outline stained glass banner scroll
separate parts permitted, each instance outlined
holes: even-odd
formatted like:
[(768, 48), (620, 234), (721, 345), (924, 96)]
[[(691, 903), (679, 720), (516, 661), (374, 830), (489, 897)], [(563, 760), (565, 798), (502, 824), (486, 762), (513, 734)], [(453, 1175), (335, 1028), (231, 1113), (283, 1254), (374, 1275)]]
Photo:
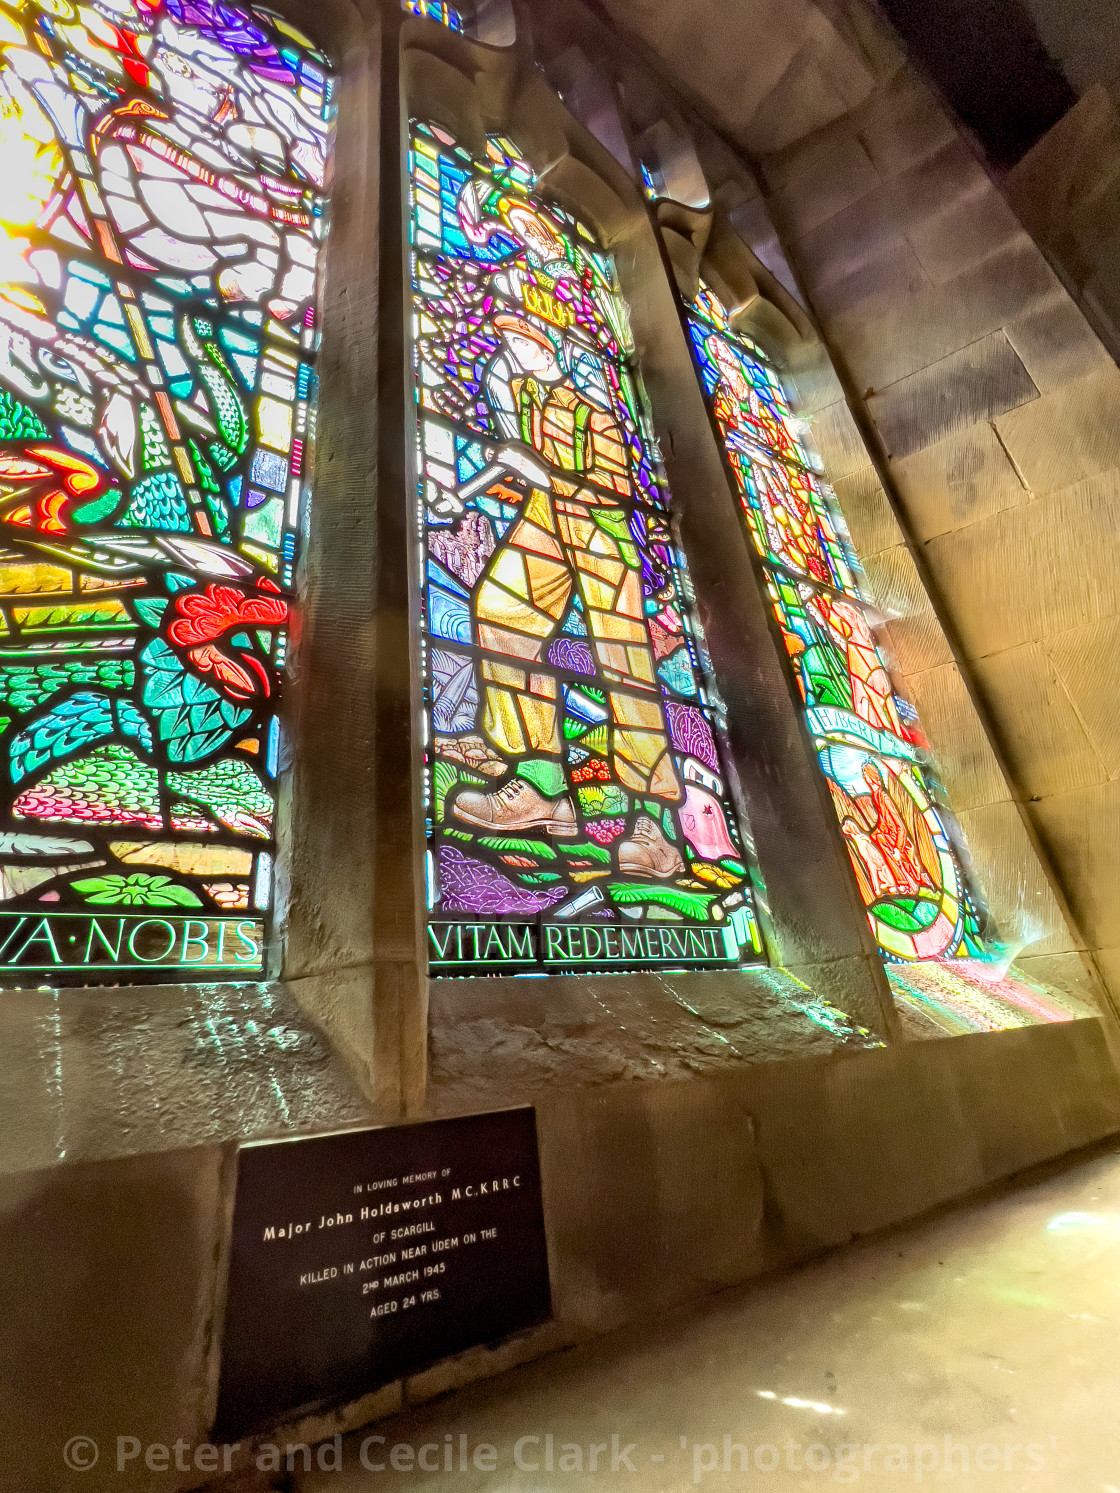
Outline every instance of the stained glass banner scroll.
[(829, 491), (813, 468), (775, 372), (755, 346), (731, 328), (725, 307), (703, 283), (688, 320), (695, 358), (716, 419), (751, 538), (763, 562), (770, 599), (793, 668), (817, 750), (873, 931), (886, 958), (903, 961), (984, 954), (979, 916), (928, 776), (928, 749), (912, 707), (894, 692), (887, 664), (873, 634), (867, 604), (857, 581), (858, 566)]
[(757, 958), (758, 944), (740, 832), (730, 805), (712, 698), (703, 672), (682, 559), (676, 551), (632, 363), (626, 317), (610, 262), (581, 223), (535, 196), (533, 174), (508, 140), (491, 140), (486, 159), (475, 160), (438, 129), (416, 124), (411, 142), (413, 325), (426, 704), (430, 964), (435, 973), (726, 966)]
[(316, 265), (322, 236), (330, 87), (325, 59), (275, 14), (211, 0), (29, 0), (17, 8), (0, 5), (0, 259), (0, 976), (38, 971), (77, 983), (136, 970), (260, 971), (272, 890), (278, 703), (313, 403)]

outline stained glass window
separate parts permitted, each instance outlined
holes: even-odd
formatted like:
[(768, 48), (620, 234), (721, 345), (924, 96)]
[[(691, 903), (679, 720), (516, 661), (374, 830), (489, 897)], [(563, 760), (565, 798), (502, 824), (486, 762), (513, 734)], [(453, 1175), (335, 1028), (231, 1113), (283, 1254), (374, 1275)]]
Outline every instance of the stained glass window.
[(731, 329), (725, 307), (703, 283), (687, 318), (693, 349), (735, 480), (751, 539), (763, 562), (769, 596), (805, 707), (805, 712), (874, 934), (888, 960), (907, 961), (983, 954), (981, 919), (929, 779), (928, 748), (913, 708), (895, 692), (858, 577), (858, 566), (829, 489), (813, 467), (775, 371), (749, 339)]
[(326, 60), (278, 15), (214, 0), (34, 0), (0, 12), (0, 221), (0, 750), (4, 787), (0, 812), (0, 969), (70, 971), (74, 983), (127, 967), (260, 970), (272, 884), (279, 692), (313, 405), (316, 265), (324, 228), (324, 179), (331, 87)]
[(463, 20), (461, 12), (445, 0), (402, 0), (403, 7), (408, 13), (437, 21), (452, 30), (461, 32), (463, 28)]
[(509, 140), (491, 139), (485, 159), (474, 159), (441, 129), (415, 124), (411, 152), (413, 327), (426, 706), (430, 962), (434, 971), (720, 966), (755, 958), (759, 948), (739, 827), (729, 801), (717, 714), (689, 601), (688, 577), (668, 526), (667, 497), (649, 436), (614, 266), (581, 222), (535, 195), (533, 173)]

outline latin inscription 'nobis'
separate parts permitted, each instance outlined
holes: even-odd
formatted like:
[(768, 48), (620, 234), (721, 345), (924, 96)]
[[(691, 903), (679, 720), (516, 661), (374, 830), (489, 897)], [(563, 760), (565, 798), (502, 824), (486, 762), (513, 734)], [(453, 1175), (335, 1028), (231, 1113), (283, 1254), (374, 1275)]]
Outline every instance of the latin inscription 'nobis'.
[(260, 970), (263, 957), (263, 923), (257, 920), (150, 916), (93, 916), (82, 913), (21, 914), (0, 914), (0, 968), (110, 969), (196, 967)]

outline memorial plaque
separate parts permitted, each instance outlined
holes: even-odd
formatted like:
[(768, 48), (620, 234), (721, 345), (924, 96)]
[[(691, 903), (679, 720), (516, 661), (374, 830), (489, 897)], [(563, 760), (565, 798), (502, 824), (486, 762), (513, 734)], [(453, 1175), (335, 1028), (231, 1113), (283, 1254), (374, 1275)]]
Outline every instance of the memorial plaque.
[(518, 1110), (243, 1146), (239, 1153), (216, 1434), (236, 1436), (313, 1405), (349, 1399), (435, 1360), (547, 1320), (551, 1309), (534, 1110)]

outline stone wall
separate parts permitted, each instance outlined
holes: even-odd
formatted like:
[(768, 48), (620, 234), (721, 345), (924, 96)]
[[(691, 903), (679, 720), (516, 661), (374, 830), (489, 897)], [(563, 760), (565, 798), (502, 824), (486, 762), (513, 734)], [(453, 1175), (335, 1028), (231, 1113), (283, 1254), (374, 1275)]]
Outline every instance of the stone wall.
[[(1090, 1001), (1103, 993), (1093, 949), (1105, 947), (1097, 928), (1086, 929), (1047, 822), (1035, 805), (1054, 785), (1026, 776), (1028, 759), (1042, 751), (1060, 760), (1066, 737), (1084, 735), (1078, 700), (1063, 706), (1063, 685), (1044, 691), (1045, 717), (1033, 709), (1038, 680), (1027, 681), (1001, 632), (999, 618), (1054, 603), (1084, 585), (1076, 569), (1018, 564), (977, 528), (971, 573), (962, 573), (966, 529), (1001, 513), (1014, 551), (1018, 511), (1042, 515), (1034, 500), (1056, 484), (1029, 473), (1009, 446), (1013, 412), (1093, 373), (1106, 384), (1115, 371), (1108, 355), (976, 155), (968, 137), (906, 61), (898, 40), (872, 8), (854, 1), (830, 8), (830, 24), (850, 49), (849, 87), (875, 79), (850, 109), (833, 103), (827, 124), (783, 94), (779, 111), (797, 142), (767, 153), (761, 113), (780, 103), (718, 82), (735, 71), (732, 56), (706, 77), (698, 63), (711, 49), (706, 8), (697, 13), (700, 37), (688, 60), (656, 29), (654, 4), (610, 0), (609, 11), (638, 36), (645, 62), (627, 52), (627, 41), (590, 18), (583, 50), (615, 75), (631, 128), (641, 143), (666, 126), (694, 143), (713, 199), (692, 249), (731, 296), (785, 374), (836, 491), (883, 618), (897, 678), (920, 712), (945, 790), (966, 835), (979, 884), (1021, 969)], [(657, 211), (676, 273), (688, 271), (679, 224), (671, 226), (662, 204)], [(1023, 709), (1011, 710), (1001, 665), (1024, 683)], [(741, 273), (726, 261), (729, 238), (747, 248)], [(1084, 444), (1073, 428), (1055, 444), (1055, 452)], [(1108, 525), (1095, 562), (1107, 570)], [(811, 49), (819, 29), (808, 27), (801, 43)]]
[(1098, 82), (1110, 88), (1115, 96), (1120, 96), (1120, 12), (1106, 0), (1025, 0), (1026, 7), (1035, 22), (1042, 42), (1078, 93), (1086, 93)]
[[(607, 226), (627, 291), (696, 578), (769, 889), (772, 968), (718, 975), (433, 981), (430, 995), (416, 926), (415, 677), (409, 678), (401, 292), (394, 201), (378, 175), (382, 136), (399, 125), (393, 44), (383, 82), (376, 5), (305, 5), (301, 25), (333, 29), (343, 77), (323, 356), (323, 397), (290, 776), (287, 978), (259, 985), (4, 992), (0, 1005), (0, 1230), (13, 1293), (0, 1327), (2, 1486), (24, 1493), (145, 1486), (102, 1465), (68, 1480), (59, 1458), (67, 1436), (204, 1439), (214, 1411), (236, 1146), (249, 1140), (533, 1102), (538, 1112), (556, 1322), (495, 1349), (478, 1349), (292, 1429), (293, 1439), (320, 1437), (657, 1309), (806, 1257), (1120, 1129), (1113, 1025), (1093, 1019), (950, 1040), (906, 1042), (882, 1005), (883, 979), (764, 615), (738, 519), (703, 412), (650, 217), (623, 166), (625, 129), (600, 117), (599, 149), (561, 111), (534, 69), (519, 92), (513, 62), (410, 20), (414, 77), (486, 108), (550, 150), (551, 184)], [(753, 245), (760, 297), (813, 351), (792, 372), (888, 622), (899, 669), (924, 718), (998, 916), (1030, 948), (1020, 963), (1065, 989), (1086, 989), (1094, 960), (1120, 985), (1120, 900), (1113, 873), (1120, 725), (1109, 694), (1116, 601), (1117, 370), (952, 124), (866, 16), (821, 27), (809, 3), (781, 9), (782, 67), (751, 76), (746, 36), (739, 68), (743, 126), (780, 102), (783, 134), (757, 134), (763, 192), (748, 166), (710, 131), (701, 152), (706, 173), (721, 151), (720, 201)], [(819, 320), (839, 373), (833, 374), (797, 295)]]
[[(916, 75), (904, 65), (885, 75), (874, 95), (846, 116), (760, 163), (772, 214), (849, 396), (817, 412), (814, 427), (874, 590), (889, 614), (889, 633), (904, 681), (923, 717), (977, 860), (1006, 867), (1003, 883), (987, 887), (995, 908), (1031, 946), (1024, 964), (1087, 947), (1114, 994), (1120, 993), (1120, 760), (1120, 731), (1114, 651), (1120, 600), (1120, 371), (951, 118)], [(986, 720), (987, 744), (972, 730), (953, 655)], [(911, 584), (913, 574), (929, 576), (929, 601)], [(943, 639), (928, 627), (931, 609), (942, 620)], [(890, 502), (880, 501), (879, 471), (886, 478)], [(858, 439), (862, 425), (879, 472)], [(1032, 840), (1042, 852), (1041, 863), (1025, 852)]]
[(1120, 81), (1114, 81), (1111, 89), (1100, 82), (1093, 84), (1076, 104), (1008, 174), (1003, 184), (1011, 205), (1044, 251), (1070, 292), (1086, 312), (1114, 355), (1120, 354), (1120, 90)]
[[(1120, 1130), (1120, 1087), (1101, 1021), (1090, 1019), (987, 1035), (849, 1051), (823, 1040), (816, 1055), (782, 1063), (709, 1064), (658, 1076), (648, 1064), (630, 1074), (609, 1063), (583, 1081), (517, 1062), (517, 1045), (479, 1044), (466, 1082), (442, 1072), (432, 1092), (433, 1111), (460, 1113), (527, 1097), (537, 1106), (554, 1321), (494, 1347), (471, 1350), (402, 1381), (371, 1386), (362, 1399), (272, 1431), (264, 1438), (313, 1442), (637, 1318), (807, 1257)], [(371, 1122), (372, 1112), (286, 992), (166, 989), (159, 1010), (146, 1001), (147, 1044), (127, 1041), (136, 1006), (127, 992), (53, 994), (34, 992), (15, 998), (24, 1040), (6, 1059), (5, 1076), (38, 1091), (36, 1064), (55, 1066), (67, 1096), (0, 1140), (0, 1235), (9, 1289), (0, 1329), (0, 1488), (6, 1493), (141, 1493), (209, 1484), (205, 1471), (147, 1473), (138, 1460), (116, 1471), (116, 1437), (192, 1447), (209, 1440), (217, 1390), (223, 1297), (237, 1145), (247, 1139)], [(92, 1436), (102, 1453), (93, 1471), (69, 1472), (61, 1456), (69, 1437)], [(253, 1442), (245, 1440), (233, 1466), (251, 1466)]]

